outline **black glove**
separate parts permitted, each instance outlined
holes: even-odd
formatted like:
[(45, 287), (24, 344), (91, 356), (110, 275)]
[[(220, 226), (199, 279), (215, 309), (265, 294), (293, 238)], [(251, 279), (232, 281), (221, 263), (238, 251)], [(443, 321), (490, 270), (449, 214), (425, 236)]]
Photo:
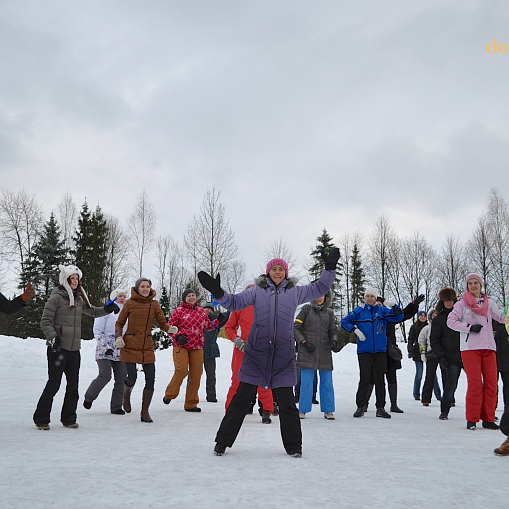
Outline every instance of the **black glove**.
[(51, 340), (47, 340), (47, 345), (50, 346), (51, 350), (52, 353), (55, 354), (59, 353), (61, 349), (61, 339), (59, 334), (56, 334), (54, 338)]
[(183, 336), (179, 334), (175, 339), (182, 345), (183, 345), (187, 344), (188, 340), (188, 339)]
[(335, 247), (333, 248), (332, 248), (328, 255), (322, 254), (322, 258), (325, 264), (325, 270), (336, 270), (337, 263), (340, 257), (340, 252), (339, 248)]
[(449, 365), (447, 360), (443, 356), (439, 358), (439, 361), (438, 361), (441, 368), (446, 369), (448, 366)]
[(483, 327), (483, 325), (479, 324), (475, 324), (470, 327), (470, 332), (473, 333), (479, 333)]
[(108, 356), (112, 356), (114, 352), (113, 351), (112, 349), (107, 349), (109, 350), (106, 350), (104, 354)]
[(225, 314), (221, 313), (220, 313), (217, 318), (221, 324), (224, 322), (226, 318)]
[(408, 352), (410, 353), (408, 353), (408, 358), (411, 359), (413, 358), (413, 353)]
[(331, 349), (332, 351), (336, 351), (338, 349), (339, 345), (337, 340), (335, 339), (333, 339), (330, 344), (331, 344)]
[(315, 347), (308, 341), (306, 341), (301, 343), (304, 348), (305, 348), (307, 352), (312, 353), (315, 349)]
[(222, 299), (224, 292), (220, 285), (220, 273), (217, 274), (216, 278), (214, 278), (210, 275), (204, 271), (200, 271), (197, 275), (199, 280), (203, 287), (207, 290), (217, 299)]
[(117, 304), (113, 302), (114, 303), (108, 304), (107, 303), (104, 307), (104, 310), (109, 314), (113, 312), (117, 315), (120, 311), (120, 309)]
[(423, 302), (425, 298), (424, 294), (422, 294), (415, 297), (413, 303), (417, 305), (418, 305), (422, 302)]

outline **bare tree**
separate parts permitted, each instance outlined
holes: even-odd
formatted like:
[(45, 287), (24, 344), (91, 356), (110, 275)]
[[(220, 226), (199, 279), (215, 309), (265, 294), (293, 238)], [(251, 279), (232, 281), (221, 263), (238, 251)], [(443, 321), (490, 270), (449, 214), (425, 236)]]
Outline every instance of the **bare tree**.
[(225, 275), (225, 281), (224, 285), (226, 290), (230, 293), (234, 293), (242, 290), (245, 288), (241, 288), (242, 283), (245, 278), (245, 271), (246, 267), (243, 261), (237, 260), (233, 260), (227, 267)]
[(386, 216), (382, 215), (376, 221), (374, 228), (369, 241), (369, 255), (367, 259), (368, 267), (368, 275), (376, 286), (381, 295), (385, 295), (389, 285), (389, 276), (390, 264), (394, 262), (394, 256), (397, 251), (393, 248), (397, 238), (390, 225), (389, 220)]
[(64, 246), (67, 251), (68, 252), (74, 248), (73, 237), (77, 227), (78, 213), (78, 209), (67, 189), (66, 192), (57, 206), (57, 213), (58, 221), (62, 231), (62, 237), (64, 242)]
[[(350, 277), (351, 277), (351, 260), (353, 249), (356, 244), (360, 251), (362, 247), (363, 238), (360, 232), (356, 231), (354, 232), (346, 232), (339, 240), (339, 246), (342, 258), (342, 262), (343, 268), (341, 280), (341, 293), (346, 296), (346, 301), (344, 304), (348, 313), (354, 307), (352, 301), (352, 293)], [(341, 316), (343, 316), (343, 310), (341, 310)]]
[[(302, 275), (298, 267), (297, 259), (292, 250), (282, 238), (276, 238), (278, 239), (273, 239), (265, 251), (265, 257), (267, 262), (274, 258), (280, 258), (287, 262), (291, 276), (300, 279)], [(266, 265), (262, 265), (261, 272), (264, 273), (266, 269)], [(311, 263), (315, 263), (314, 259)]]
[(447, 236), (445, 243), (442, 248), (441, 254), (439, 258), (437, 266), (440, 285), (442, 287), (448, 286), (461, 291), (464, 287), (463, 280), (466, 274), (466, 263), (464, 249), (459, 240), (453, 233)]
[[(228, 273), (228, 267), (237, 257), (238, 251), (233, 230), (229, 227), (229, 220), (226, 215), (225, 207), (219, 202), (220, 192), (214, 187), (206, 191), (198, 216), (194, 216), (188, 227), (184, 240), (184, 245), (191, 264), (194, 280), (199, 270), (204, 270), (214, 275), (219, 272), (226, 277)], [(227, 279), (223, 278), (225, 283)]]
[(156, 218), (153, 206), (149, 200), (146, 190), (144, 190), (139, 196), (133, 212), (128, 221), (129, 240), (134, 259), (133, 267), (137, 278), (143, 276), (143, 262), (145, 255), (149, 252), (153, 245), (154, 241), (154, 233), (156, 225)]
[(128, 268), (126, 265), (128, 254), (128, 244), (127, 239), (119, 219), (114, 216), (107, 214), (105, 217), (107, 230), (106, 245), (107, 260), (106, 264), (104, 277), (107, 294), (111, 293), (114, 288), (125, 287), (128, 281)]
[(491, 284), (493, 269), (493, 261), (491, 256), (490, 239), (490, 231), (486, 215), (484, 213), (478, 220), (477, 226), (467, 244), (466, 249), (466, 253), (471, 269), (483, 277), (485, 283), (484, 290), (488, 295)]
[(171, 310), (180, 305), (182, 292), (188, 282), (192, 280), (192, 275), (185, 265), (185, 257), (182, 249), (177, 242), (169, 235), (158, 237), (156, 244), (157, 254), (157, 260), (156, 264), (158, 277), (158, 289), (166, 288), (167, 294)]
[(492, 288), (495, 293), (500, 297), (503, 302), (506, 302), (509, 271), (509, 213), (507, 204), (500, 194), (496, 189), (492, 188), (490, 194), (487, 217), (487, 227), (489, 235), (489, 243), (491, 247), (490, 256), (493, 269)]
[(19, 263), (21, 271), (23, 270), (26, 259), (36, 241), (43, 224), (43, 214), (41, 206), (36, 201), (35, 195), (31, 196), (23, 189), (16, 194), (7, 189), (2, 189), (0, 200), (0, 230), (3, 236), (3, 244), (7, 258), (11, 261)]

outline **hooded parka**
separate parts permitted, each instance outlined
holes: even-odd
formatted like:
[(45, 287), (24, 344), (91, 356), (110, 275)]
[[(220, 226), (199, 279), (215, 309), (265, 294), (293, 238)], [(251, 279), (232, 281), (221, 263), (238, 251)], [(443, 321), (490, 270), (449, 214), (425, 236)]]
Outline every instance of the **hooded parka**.
[(154, 289), (150, 289), (150, 294), (146, 297), (141, 296), (132, 286), (131, 291), (131, 298), (126, 301), (115, 325), (115, 337), (122, 337), (122, 330), (128, 318), (128, 324), (126, 332), (123, 336), (125, 345), (120, 352), (120, 361), (125, 362), (143, 364), (150, 364), (155, 362), (155, 358), (154, 347), (151, 332), (153, 321), (156, 319), (161, 329), (168, 333), (169, 327), (158, 301), (154, 300), (156, 293)]
[[(302, 308), (295, 320), (293, 328), (295, 339), (298, 345), (297, 368), (306, 369), (329, 371), (333, 370), (333, 365), (331, 347), (332, 340), (337, 340), (337, 329), (334, 314), (330, 307), (332, 296), (330, 289), (325, 296), (324, 302), (320, 307), (316, 299)], [(301, 342), (305, 341), (315, 347), (314, 352), (308, 352)]]

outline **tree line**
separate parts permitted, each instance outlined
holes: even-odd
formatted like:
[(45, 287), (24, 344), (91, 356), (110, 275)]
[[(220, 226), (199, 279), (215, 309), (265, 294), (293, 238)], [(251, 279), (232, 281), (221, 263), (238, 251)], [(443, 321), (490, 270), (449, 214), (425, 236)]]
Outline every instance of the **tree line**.
[[(15, 272), (21, 290), (31, 280), (38, 294), (23, 311), (13, 317), (0, 317), (0, 334), (41, 337), (39, 323), (44, 304), (58, 281), (58, 264), (75, 263), (83, 272), (83, 283), (92, 303), (98, 305), (107, 301), (112, 290), (118, 287), (128, 288), (136, 278), (145, 275), (147, 254), (155, 250), (155, 265), (150, 272), (156, 275), (155, 287), (167, 315), (180, 303), (181, 290), (189, 286), (197, 290), (199, 300), (205, 300), (206, 296), (196, 278), (197, 271), (204, 270), (212, 274), (220, 272), (225, 289), (230, 292), (239, 291), (245, 276), (245, 268), (219, 192), (214, 186), (205, 192), (199, 211), (189, 222), (182, 240), (177, 240), (169, 234), (155, 237), (157, 217), (145, 191), (141, 192), (131, 215), (124, 225), (113, 215), (103, 213), (99, 205), (93, 210), (84, 202), (79, 211), (68, 191), (46, 221), (40, 204), (23, 190), (16, 193), (4, 188), (0, 195), (0, 231), (2, 235), (0, 282), (7, 277), (6, 266)], [(463, 278), (468, 271), (478, 272), (485, 281), (485, 291), (503, 304), (509, 296), (507, 276), (509, 269), (509, 211), (507, 203), (495, 188), (489, 192), (487, 208), (480, 216), (470, 238), (463, 242), (452, 232), (438, 249), (428, 242), (418, 230), (406, 237), (399, 236), (386, 215), (377, 217), (369, 232), (343, 232), (334, 237), (324, 228), (317, 237), (307, 259), (299, 261), (286, 241), (280, 238), (272, 241), (265, 251), (266, 260), (279, 256), (288, 262), (291, 274), (300, 277), (301, 283), (312, 282), (318, 278), (323, 268), (322, 256), (334, 246), (340, 247), (341, 257), (333, 290), (333, 308), (338, 320), (362, 302), (365, 285), (374, 285), (383, 296), (405, 306), (417, 295), (424, 293), (426, 308), (434, 307), (440, 287), (451, 286), (461, 293), (464, 286)], [(84, 317), (83, 337), (92, 338), (92, 321)]]

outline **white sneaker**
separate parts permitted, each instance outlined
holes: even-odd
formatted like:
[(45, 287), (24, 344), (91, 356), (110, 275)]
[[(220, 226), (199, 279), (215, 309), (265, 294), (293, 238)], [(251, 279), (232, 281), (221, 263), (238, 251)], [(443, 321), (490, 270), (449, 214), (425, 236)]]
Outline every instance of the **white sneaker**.
[(335, 420), (335, 417), (333, 413), (331, 412), (325, 412), (324, 414), (324, 418), (330, 420)]
[(306, 414), (302, 412), (299, 412), (299, 418), (301, 419), (305, 419), (305, 416)]

